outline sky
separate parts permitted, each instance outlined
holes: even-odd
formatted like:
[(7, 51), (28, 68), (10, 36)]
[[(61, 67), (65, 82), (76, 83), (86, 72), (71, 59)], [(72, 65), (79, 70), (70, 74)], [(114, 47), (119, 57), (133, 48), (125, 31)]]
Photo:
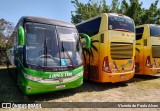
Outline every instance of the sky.
[[(50, 18), (57, 19), (68, 22), (71, 22), (71, 11), (74, 11), (75, 9), (75, 8), (71, 2), (71, 0), (0, 0), (0, 18), (3, 18), (8, 21), (13, 23), (13, 25), (16, 25), (19, 19), (23, 16), (38, 16)], [(144, 8), (148, 9), (151, 3), (152, 3), (156, 0), (139, 0), (139, 1), (143, 2), (143, 5)], [(110, 5), (112, 0), (106, 0), (107, 5), (111, 6)], [(87, 3), (89, 1), (87, 0), (78, 0), (83, 3)], [(158, 8), (160, 8), (160, 3), (158, 3)], [(118, 0), (121, 1), (123, 0)], [(130, 0), (126, 0), (128, 1)], [(142, 1), (146, 1), (144, 2)]]

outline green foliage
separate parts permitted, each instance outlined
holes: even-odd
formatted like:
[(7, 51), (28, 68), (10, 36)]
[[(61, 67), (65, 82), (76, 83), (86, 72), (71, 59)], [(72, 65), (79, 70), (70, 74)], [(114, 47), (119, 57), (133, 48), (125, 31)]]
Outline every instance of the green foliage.
[(3, 48), (5, 48), (5, 36), (1, 31), (0, 33), (0, 49)]
[(130, 0), (130, 4), (127, 3), (126, 0), (123, 0), (121, 6), (121, 7), (125, 8), (123, 10), (123, 14), (124, 14), (130, 17), (134, 20), (135, 24), (142, 24), (141, 18), (143, 17), (145, 12), (143, 11), (145, 11), (143, 7), (142, 9), (142, 3), (143, 2), (139, 3), (139, 0)]
[(108, 11), (109, 11), (109, 6), (106, 5), (106, 1), (104, 0), (96, 0), (98, 1), (93, 0), (89, 0), (88, 3), (84, 4), (78, 1), (78, 0), (74, 0), (70, 2), (73, 3), (76, 9), (75, 11), (71, 11), (72, 13), (71, 12), (72, 19), (72, 23), (78, 23), (84, 21), (82, 20), (86, 20), (92, 17), (96, 17), (95, 16), (105, 12)]
[(160, 0), (156, 0), (155, 3), (153, 3), (151, 4), (149, 9), (146, 9), (142, 8), (143, 3), (141, 3), (143, 2), (139, 3), (139, 0), (130, 0), (130, 4), (125, 1), (127, 0), (123, 0), (121, 6), (123, 10), (123, 14), (124, 14), (130, 17), (134, 20), (136, 25), (145, 24), (158, 24), (160, 23), (159, 19), (160, 15), (159, 17), (160, 13), (160, 9), (157, 9), (157, 5), (159, 1)]
[(14, 28), (12, 23), (5, 20), (6, 19), (1, 18), (0, 21), (0, 33), (1, 33), (7, 37), (9, 37), (13, 31)]
[(6, 41), (8, 38), (6, 37), (9, 37), (13, 31), (14, 28), (12, 23), (7, 21), (6, 20), (2, 18), (1, 20), (0, 18), (0, 48), (5, 48), (6, 44), (5, 46)]
[(110, 12), (115, 13), (119, 13), (120, 12), (119, 5), (120, 7), (120, 2), (117, 1), (119, 0), (112, 0), (111, 9), (110, 7)]
[(88, 3), (84, 4), (85, 3), (80, 2), (77, 0), (72, 0), (71, 2), (75, 7), (76, 10), (71, 12), (75, 12), (71, 14), (72, 16), (72, 23), (76, 23), (74, 24), (81, 22), (90, 18), (98, 15), (102, 13), (121, 13), (130, 17), (134, 20), (136, 25), (145, 24), (160, 24), (160, 9), (156, 7), (158, 6), (157, 5), (159, 1), (160, 0), (157, 0), (153, 3), (150, 5), (149, 9), (146, 9), (142, 7), (143, 3), (141, 2), (140, 4), (139, 0), (129, 0), (129, 2), (125, 1), (127, 0), (122, 0), (122, 2), (119, 2), (119, 0), (112, 0), (112, 2), (111, 6), (109, 6), (106, 4), (106, 0), (89, 0)]
[(145, 12), (142, 23), (147, 23), (156, 24), (160, 24), (160, 9), (157, 9), (157, 5), (159, 1), (160, 0), (156, 0), (154, 4), (153, 2), (148, 10), (145, 10)]
[(10, 22), (9, 22), (2, 18), (1, 20), (0, 18), (0, 65), (1, 63), (1, 59), (5, 57), (6, 55), (6, 43), (8, 38), (11, 34), (13, 30), (13, 24)]

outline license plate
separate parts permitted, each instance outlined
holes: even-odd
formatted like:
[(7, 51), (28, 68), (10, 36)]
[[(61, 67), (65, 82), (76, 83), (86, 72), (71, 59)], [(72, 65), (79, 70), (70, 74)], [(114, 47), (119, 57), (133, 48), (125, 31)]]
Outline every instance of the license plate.
[(160, 73), (160, 69), (158, 69), (157, 72)]
[(123, 75), (120, 75), (120, 78), (125, 78), (127, 76)]
[(66, 86), (64, 85), (57, 85), (56, 88), (64, 88)]

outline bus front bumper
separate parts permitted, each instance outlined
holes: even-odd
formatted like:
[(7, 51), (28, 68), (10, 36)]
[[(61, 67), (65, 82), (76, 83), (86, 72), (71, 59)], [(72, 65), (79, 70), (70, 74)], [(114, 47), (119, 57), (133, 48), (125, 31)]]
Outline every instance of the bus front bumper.
[(19, 78), (18, 80), (20, 88), (24, 94), (29, 95), (38, 94), (50, 92), (54, 92), (55, 91), (68, 89), (75, 88), (81, 86), (83, 83), (83, 76), (80, 77), (75, 80), (67, 82), (50, 83), (42, 83), (26, 79), (27, 78)]

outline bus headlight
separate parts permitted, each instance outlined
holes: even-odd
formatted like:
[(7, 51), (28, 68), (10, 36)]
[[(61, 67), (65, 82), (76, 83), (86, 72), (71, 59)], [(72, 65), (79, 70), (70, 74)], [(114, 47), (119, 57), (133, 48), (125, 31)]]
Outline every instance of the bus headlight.
[(33, 76), (26, 74), (24, 74), (24, 77), (31, 80), (36, 81), (40, 81), (44, 78), (41, 78)]

